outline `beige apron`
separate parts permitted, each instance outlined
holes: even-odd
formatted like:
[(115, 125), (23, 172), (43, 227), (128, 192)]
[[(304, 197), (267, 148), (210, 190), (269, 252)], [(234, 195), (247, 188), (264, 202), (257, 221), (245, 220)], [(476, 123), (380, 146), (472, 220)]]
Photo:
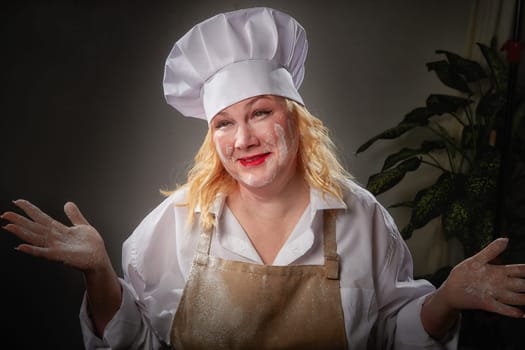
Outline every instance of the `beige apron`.
[(335, 215), (325, 210), (324, 221), (324, 247), (325, 261), (324, 265), (307, 265), (273, 266), (253, 264), (221, 259), (209, 255), (212, 232), (201, 233), (193, 265), (174, 319), (171, 335), (172, 343), (176, 350), (204, 349), (347, 349), (346, 338), (340, 293), (339, 272), (335, 228)]

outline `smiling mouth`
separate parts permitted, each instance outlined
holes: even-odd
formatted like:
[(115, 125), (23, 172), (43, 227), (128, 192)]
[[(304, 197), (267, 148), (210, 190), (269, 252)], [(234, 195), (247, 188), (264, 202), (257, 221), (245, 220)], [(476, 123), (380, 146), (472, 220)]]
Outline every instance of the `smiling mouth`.
[(239, 161), (243, 166), (256, 166), (261, 164), (265, 162), (265, 160), (269, 157), (270, 153), (263, 153), (265, 154), (260, 154), (255, 156), (244, 158), (240, 158)]

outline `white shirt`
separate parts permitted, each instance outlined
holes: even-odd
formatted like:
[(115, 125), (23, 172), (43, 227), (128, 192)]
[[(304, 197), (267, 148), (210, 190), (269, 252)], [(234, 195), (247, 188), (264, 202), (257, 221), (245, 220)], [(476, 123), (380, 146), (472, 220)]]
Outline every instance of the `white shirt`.
[[(314, 189), (310, 189), (310, 203), (274, 261), (274, 265), (308, 264), (319, 265), (324, 263), (322, 239), (322, 209), (344, 209), (338, 213), (336, 224), (337, 249), (341, 265), (340, 282), (347, 340), (351, 349), (456, 349), (459, 325), (454, 329), (443, 344), (431, 339), (423, 328), (420, 317), (421, 305), (426, 295), (435, 289), (426, 280), (413, 280), (411, 256), (390, 215), (369, 192), (350, 181), (342, 202), (330, 195), (325, 195)], [(169, 343), (171, 325), (190, 270), (199, 235), (198, 225), (187, 227), (187, 206), (177, 206), (185, 202), (186, 190), (179, 190), (167, 198), (142, 221), (123, 245), (123, 300), (120, 309), (107, 326), (102, 339), (96, 336), (87, 313), (85, 297), (82, 304), (80, 316), (86, 349), (158, 349), (161, 343)], [(217, 228), (213, 235), (210, 254), (226, 259), (263, 264), (248, 237), (227, 206), (223, 197), (218, 197), (212, 208), (218, 219)]]

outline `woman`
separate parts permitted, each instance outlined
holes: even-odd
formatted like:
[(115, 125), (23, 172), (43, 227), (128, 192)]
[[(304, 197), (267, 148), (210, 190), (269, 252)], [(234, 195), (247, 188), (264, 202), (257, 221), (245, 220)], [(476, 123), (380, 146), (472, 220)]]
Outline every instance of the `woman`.
[(184, 115), (208, 120), (209, 129), (185, 185), (173, 192), (143, 220), (123, 245), (124, 278), (120, 280), (111, 265), (100, 234), (87, 222), (73, 202), (64, 206), (72, 226), (59, 223), (25, 200), (14, 201), (32, 220), (9, 211), (1, 217), (11, 222), (5, 228), (27, 242), (17, 249), (32, 255), (62, 261), (84, 272), (87, 288), (80, 315), (86, 348), (122, 348), (153, 349), (169, 346), (179, 349), (309, 349), (384, 349), (455, 348), (461, 309), (479, 308), (514, 317), (523, 317), (522, 311), (509, 305), (525, 305), (525, 265), (497, 266), (488, 263), (505, 249), (506, 239), (497, 239), (479, 253), (456, 266), (445, 283), (436, 291), (427, 281), (413, 281), (411, 256), (388, 213), (368, 192), (356, 184), (338, 162), (325, 126), (308, 112), (297, 90), (303, 79), (307, 45), (304, 29), (290, 16), (269, 8), (251, 8), (217, 15), (195, 26), (176, 43), (166, 62), (164, 88), (167, 101)]

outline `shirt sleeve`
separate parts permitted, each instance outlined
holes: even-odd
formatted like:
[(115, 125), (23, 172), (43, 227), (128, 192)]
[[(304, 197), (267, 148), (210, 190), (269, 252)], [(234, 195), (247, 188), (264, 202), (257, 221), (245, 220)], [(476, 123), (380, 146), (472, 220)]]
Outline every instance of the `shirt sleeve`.
[(169, 197), (147, 215), (123, 244), (122, 249), (123, 278), (119, 279), (122, 289), (122, 302), (118, 311), (107, 325), (101, 338), (96, 335), (88, 313), (87, 300), (85, 296), (81, 308), (80, 314), (81, 328), (86, 349), (161, 349), (168, 344), (171, 324), (184, 283), (179, 267), (178, 245), (174, 238), (178, 229), (173, 208), (173, 197)]
[(408, 247), (399, 233), (391, 217), (384, 208), (378, 206), (378, 215), (382, 216), (385, 226), (388, 243), (384, 255), (385, 259), (381, 267), (375, 282), (376, 286), (376, 300), (378, 309), (377, 330), (376, 339), (381, 342), (377, 348), (402, 350), (419, 349), (456, 349), (458, 340), (459, 322), (442, 341), (437, 341), (428, 334), (423, 327), (420, 315), (423, 302), (429, 293), (432, 293), (435, 289), (431, 283), (425, 280), (413, 280), (413, 266), (412, 259)]
[(158, 349), (162, 347), (161, 343), (151, 330), (146, 319), (143, 315), (136, 303), (136, 298), (130, 286), (124, 280), (119, 279), (122, 289), (122, 302), (120, 308), (106, 327), (102, 338), (96, 335), (93, 324), (91, 320), (87, 306), (87, 295), (84, 296), (81, 306), (79, 318), (85, 346), (86, 350), (105, 349)]
[(450, 350), (457, 349), (459, 337), (460, 321), (458, 320), (455, 325), (441, 341), (439, 342), (429, 337), (428, 333), (424, 329), (419, 317), (419, 322), (414, 322), (414, 315), (420, 315), (422, 305), (426, 297), (426, 295), (411, 301), (402, 308), (398, 314), (397, 319), (397, 328), (402, 330), (397, 336), (395, 349), (421, 349), (421, 344), (428, 344), (427, 348), (433, 348)]

